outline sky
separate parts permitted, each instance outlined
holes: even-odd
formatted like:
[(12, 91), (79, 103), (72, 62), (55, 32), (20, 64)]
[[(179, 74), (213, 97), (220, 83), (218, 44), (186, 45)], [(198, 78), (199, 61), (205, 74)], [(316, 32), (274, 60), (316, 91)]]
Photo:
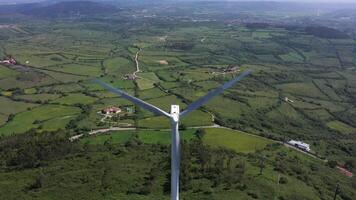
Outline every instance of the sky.
[[(282, 1), (289, 2), (302, 2), (315, 3), (319, 2), (332, 3), (356, 3), (356, 0), (215, 0), (218, 1), (273, 1), (284, 2)], [(0, 4), (4, 4), (19, 3), (25, 3), (42, 1), (44, 0), (0, 0)], [(187, 0), (190, 1), (195, 1), (193, 0)], [(101, 0), (104, 1), (106, 0)], [(119, 1), (121, 0), (116, 0)], [(173, 1), (175, 0), (170, 0)], [(178, 0), (181, 1), (183, 0)], [(72, 0), (74, 1), (76, 0)]]

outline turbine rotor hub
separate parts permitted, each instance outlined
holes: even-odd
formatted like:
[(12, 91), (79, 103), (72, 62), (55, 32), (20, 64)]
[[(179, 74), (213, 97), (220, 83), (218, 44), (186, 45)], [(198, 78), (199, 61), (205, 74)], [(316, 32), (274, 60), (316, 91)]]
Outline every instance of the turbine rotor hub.
[(174, 121), (177, 122), (179, 121), (179, 116), (180, 112), (179, 105), (171, 105), (171, 116)]

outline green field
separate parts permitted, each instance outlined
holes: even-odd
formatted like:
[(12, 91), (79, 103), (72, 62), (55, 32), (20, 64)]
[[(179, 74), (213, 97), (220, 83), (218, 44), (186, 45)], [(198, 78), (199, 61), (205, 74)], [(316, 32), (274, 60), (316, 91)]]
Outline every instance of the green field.
[[(22, 133), (32, 128), (40, 128), (40, 126), (45, 124), (51, 120), (58, 120), (65, 119), (69, 117), (77, 115), (81, 111), (77, 108), (73, 107), (62, 106), (56, 105), (44, 105), (46, 106), (41, 106), (25, 112), (18, 114), (9, 122), (0, 128), (0, 135), (9, 135), (13, 133)], [(67, 120), (62, 120), (63, 124), (62, 122), (59, 126), (57, 123), (57, 127), (64, 128), (66, 124)], [(49, 130), (52, 130), (52, 127), (48, 126)], [(46, 130), (45, 128), (41, 130)]]
[(328, 122), (327, 125), (328, 127), (337, 131), (341, 133), (351, 134), (355, 134), (356, 132), (356, 128), (354, 127), (352, 127), (342, 122), (338, 121), (330, 121), (332, 122)]
[[(117, 131), (111, 132), (107, 134), (102, 135), (92, 136), (85, 138), (81, 139), (81, 143), (86, 143), (98, 145), (103, 145), (106, 141), (110, 141), (110, 142), (115, 144), (124, 143), (126, 142), (136, 134), (141, 141), (148, 144), (154, 144), (158, 143), (163, 144), (170, 144), (171, 142), (171, 135), (169, 131), (159, 131), (143, 130), (140, 130), (136, 131)], [(195, 130), (188, 130), (186, 131), (181, 131), (181, 139), (184, 140), (188, 141), (194, 138), (195, 136), (194, 134)]]
[(7, 122), (8, 116), (4, 115), (5, 114), (0, 114), (0, 126), (1, 126)]
[(284, 61), (289, 62), (297, 63), (299, 62), (303, 62), (303, 57), (297, 53), (295, 52), (289, 52), (288, 54), (280, 55), (280, 56)]
[(34, 107), (39, 106), (35, 104), (21, 102), (13, 101), (10, 99), (3, 97), (0, 96), (0, 106), (1, 108), (0, 113), (9, 115), (10, 114), (14, 114), (25, 111)]
[(265, 148), (267, 144), (271, 144), (274, 142), (273, 141), (263, 138), (238, 131), (226, 129), (221, 129), (218, 128), (214, 129), (205, 129), (206, 133), (203, 138), (204, 143), (210, 146), (215, 147), (226, 147), (226, 148), (234, 150), (238, 152), (248, 153), (251, 152)]
[(34, 94), (18, 95), (14, 97), (17, 99), (24, 100), (34, 102), (43, 102), (50, 101), (56, 99), (60, 97), (60, 95), (56, 94), (42, 93), (40, 94)]
[[(209, 126), (213, 125), (212, 118), (210, 114), (200, 111), (194, 111), (188, 115), (184, 118), (182, 118), (181, 123), (182, 124), (187, 127)], [(170, 120), (165, 117), (158, 116), (156, 117), (152, 117), (146, 118), (139, 120), (138, 125), (143, 128), (161, 129), (165, 129), (170, 128)]]
[(118, 58), (113, 58), (106, 60), (105, 59), (104, 65), (106, 69), (108, 74), (118, 74), (123, 75), (131, 73), (134, 71), (134, 63), (131, 61), (125, 58), (121, 57), (116, 57)]
[(0, 64), (0, 79), (7, 78), (5, 77), (13, 76), (19, 73), (17, 73), (17, 72), (8, 68), (4, 66), (1, 66)]
[(89, 76), (96, 77), (100, 76), (100, 75), (102, 72), (99, 66), (93, 66), (74, 64), (65, 64), (67, 65), (63, 65), (49, 68), (49, 69), (58, 71), (72, 74), (77, 75)]
[(57, 103), (65, 105), (83, 104), (89, 104), (93, 103), (96, 99), (92, 97), (84, 95), (85, 94), (81, 94), (77, 93), (79, 94), (70, 94), (67, 96), (57, 99), (51, 102), (53, 103)]
[(320, 91), (319, 89), (315, 87), (312, 83), (287, 83), (289, 84), (284, 84), (277, 87), (281, 88), (284, 92), (288, 92), (293, 94), (296, 95), (306, 96), (320, 98), (326, 98)]
[(138, 86), (140, 90), (145, 90), (149, 89), (154, 88), (154, 84), (159, 82), (160, 81), (158, 77), (154, 74), (156, 73), (149, 72), (151, 73), (141, 73), (140, 72), (139, 77), (136, 81)]

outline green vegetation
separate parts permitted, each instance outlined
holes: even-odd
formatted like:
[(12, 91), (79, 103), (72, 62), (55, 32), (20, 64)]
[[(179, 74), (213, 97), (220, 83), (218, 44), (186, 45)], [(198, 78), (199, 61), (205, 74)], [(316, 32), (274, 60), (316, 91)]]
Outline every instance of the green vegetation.
[[(77, 115), (80, 111), (78, 108), (72, 107), (52, 105), (44, 105), (46, 106), (41, 106), (28, 111), (23, 112), (14, 116), (12, 120), (0, 128), (0, 135), (9, 135), (13, 133), (22, 133), (33, 128), (38, 128), (42, 130), (46, 130), (44, 128), (44, 124), (49, 122), (49, 120), (59, 119), (63, 119), (71, 117)], [(64, 129), (66, 125), (65, 120), (62, 120), (63, 123), (60, 126), (60, 128)], [(51, 130), (52, 130), (52, 127), (46, 126)]]
[(2, 108), (0, 112), (1, 114), (5, 114), (9, 115), (10, 114), (14, 114), (25, 111), (34, 107), (38, 105), (34, 104), (32, 104), (28, 103), (20, 102), (13, 101), (10, 99), (3, 97), (0, 96), (0, 104), (1, 108)]
[(66, 105), (83, 104), (90, 104), (94, 102), (95, 100), (95, 98), (88, 96), (87, 96), (83, 94), (68, 94), (70, 95), (52, 101), (53, 103), (57, 103)]
[(356, 133), (356, 128), (350, 126), (342, 122), (338, 121), (332, 121), (328, 123), (327, 122), (327, 126), (330, 128), (340, 132), (340, 133), (344, 133), (348, 134), (352, 133)]
[[(182, 120), (181, 131), (184, 142), (182, 146), (182, 198), (187, 199), (236, 199), (321, 200), (332, 199), (336, 183), (340, 183), (341, 191), (336, 200), (351, 200), (356, 195), (355, 179), (346, 177), (332, 167), (342, 164), (355, 174), (356, 150), (356, 52), (355, 15), (346, 11), (340, 13), (328, 13), (315, 17), (315, 8), (298, 10), (298, 6), (276, 2), (272, 7), (243, 2), (218, 3), (214, 2), (156, 3), (154, 7), (144, 4), (111, 2), (110, 8), (91, 3), (89, 11), (80, 6), (82, 2), (61, 4), (66, 9), (59, 9), (50, 5), (19, 7), (12, 4), (11, 9), (0, 7), (6, 14), (0, 15), (0, 57), (12, 56), (18, 61), (17, 65), (0, 64), (0, 199), (169, 199), (169, 120), (161, 116), (156, 116), (92, 82), (96, 78), (138, 97), (169, 112), (171, 104), (179, 104), (182, 111), (194, 101), (249, 68), (255, 69), (251, 75)], [(284, 141), (296, 139), (309, 143), (315, 155), (330, 162), (323, 162), (287, 148), (275, 141)], [(137, 131), (117, 131), (91, 136), (86, 135), (91, 130), (106, 129), (111, 127), (135, 127)], [(119, 107), (123, 112), (104, 117), (99, 111), (112, 106)], [(140, 48), (138, 59), (140, 70), (135, 81), (125, 76), (136, 71), (135, 57)], [(68, 137), (79, 134), (85, 135), (80, 141), (69, 143)], [(318, 26), (306, 27), (305, 16)], [(82, 9), (80, 16), (75, 15), (77, 5)], [(222, 128), (206, 128), (215, 124)]]
[[(169, 144), (171, 141), (171, 135), (170, 131), (158, 131), (144, 130), (140, 130), (138, 131), (117, 131), (111, 132), (106, 135), (91, 136), (83, 139), (80, 141), (84, 144), (86, 143), (94, 145), (104, 145), (106, 141), (108, 141), (113, 144), (116, 144), (125, 143), (134, 137), (136, 137), (141, 141), (144, 143), (149, 144)], [(187, 141), (191, 140), (195, 137), (194, 132), (195, 134), (195, 130), (187, 130), (181, 132), (181, 139)]]
[(138, 79), (137, 80), (137, 84), (139, 88), (139, 89), (143, 90), (150, 89), (154, 87), (154, 84), (158, 83), (159, 81), (158, 77), (154, 74), (156, 73), (142, 73)]
[[(1, 191), (8, 191), (0, 193), (0, 198), (13, 199), (23, 198), (30, 199), (41, 199), (83, 198), (164, 199), (168, 199), (170, 190), (169, 183), (170, 162), (169, 158), (170, 152), (168, 143), (162, 139), (161, 134), (170, 134), (166, 132), (141, 131), (137, 134), (133, 132), (119, 132), (108, 135), (92, 136), (84, 139), (78, 143), (72, 143), (65, 137), (65, 132), (47, 132), (37, 133), (33, 131), (24, 134), (12, 136), (4, 139), (0, 145), (1, 150), (0, 157), (2, 164), (0, 174)], [(181, 182), (181, 198), (198, 199), (270, 199), (276, 196), (280, 199), (330, 199), (333, 195), (335, 180), (343, 185), (340, 195), (351, 200), (355, 192), (352, 188), (354, 180), (339, 175), (336, 170), (329, 167), (324, 163), (277, 144), (266, 144), (257, 151), (251, 151), (247, 154), (243, 153), (238, 153), (222, 147), (212, 149), (201, 141), (210, 134), (200, 130), (195, 133), (191, 131), (182, 133), (190, 139), (182, 143)], [(240, 135), (245, 133), (232, 133), (224, 134), (228, 139), (234, 134)], [(75, 187), (76, 191), (67, 188)], [(253, 138), (257, 136), (247, 136)]]
[(236, 151), (237, 152), (241, 152), (245, 153), (254, 152), (258, 150), (264, 149), (268, 144), (272, 144), (274, 142), (267, 139), (256, 136), (250, 135), (246, 133), (241, 132), (227, 129), (221, 129), (217, 128), (215, 129), (206, 129), (205, 132), (206, 132), (203, 139), (203, 142), (208, 145), (214, 147), (223, 147), (231, 149)]
[[(40, 93), (42, 94), (34, 94), (18, 95), (14, 98), (21, 100), (32, 102), (41, 102), (41, 103), (50, 101), (56, 99), (60, 97), (60, 95), (56, 94)], [(28, 93), (30, 92), (25, 92)]]
[(7, 122), (8, 118), (9, 117), (3, 114), (0, 114), (0, 126), (1, 126)]
[(16, 75), (17, 73), (16, 71), (12, 70), (0, 65), (0, 79), (7, 78), (7, 77)]

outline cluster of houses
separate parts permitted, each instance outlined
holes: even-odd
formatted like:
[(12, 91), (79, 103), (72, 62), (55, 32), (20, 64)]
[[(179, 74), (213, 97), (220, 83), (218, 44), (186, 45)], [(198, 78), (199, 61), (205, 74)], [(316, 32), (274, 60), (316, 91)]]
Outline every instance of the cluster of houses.
[(0, 61), (1, 64), (10, 65), (16, 65), (17, 63), (17, 62), (14, 58), (10, 57), (6, 58), (4, 60)]
[(136, 80), (137, 76), (134, 74), (127, 74), (123, 76), (123, 79), (126, 80)]
[(228, 65), (227, 68), (226, 68), (222, 71), (225, 73), (232, 73), (239, 72), (240, 71), (240, 67), (236, 65)]

